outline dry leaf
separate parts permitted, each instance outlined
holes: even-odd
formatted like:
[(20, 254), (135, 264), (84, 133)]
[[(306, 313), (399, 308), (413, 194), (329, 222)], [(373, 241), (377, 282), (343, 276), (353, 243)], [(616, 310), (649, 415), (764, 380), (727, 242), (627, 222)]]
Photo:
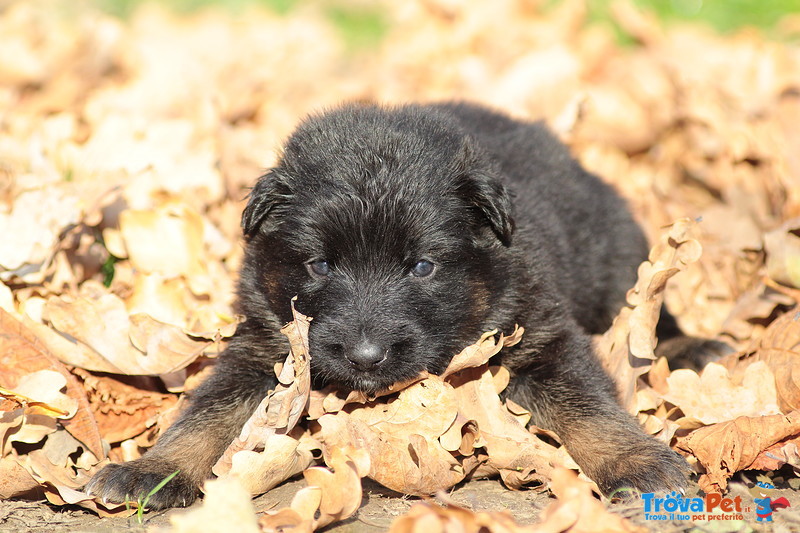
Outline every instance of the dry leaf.
[(265, 513), (260, 520), (260, 525), (264, 533), (283, 531), (310, 532), (329, 524), (349, 517), (357, 510), (361, 503), (362, 497), (361, 480), (370, 470), (369, 456), (363, 451), (349, 446), (331, 450), (328, 462), (333, 471), (320, 467), (313, 467), (303, 473), (309, 486), (297, 492), (289, 508)]
[[(58, 407), (71, 413), (68, 419), (62, 421), (62, 425), (86, 446), (95, 456), (98, 461), (106, 456), (96, 422), (93, 417), (84, 391), (77, 379), (51, 354), (31, 331), (11, 315), (0, 309), (0, 366), (4, 381), (14, 389), (23, 377), (39, 370), (50, 370), (59, 374), (64, 382), (59, 382), (57, 391), (63, 387), (66, 387), (66, 395), (77, 405), (77, 409), (66, 408), (65, 403)], [(36, 397), (39, 389), (35, 387), (30, 391), (26, 389), (18, 392), (35, 400), (50, 402), (46, 399)]]
[[(212, 469), (218, 477), (229, 472), (248, 479), (245, 484), (256, 493), (265, 491), (310, 465), (312, 460), (310, 451), (314, 446), (299, 447), (296, 439), (278, 438), (289, 434), (298, 422), (308, 403), (310, 391), (310, 358), (308, 348), (308, 334), (310, 319), (295, 310), (293, 299), (292, 310), (294, 320), (280, 330), (290, 340), (290, 353), (278, 372), (278, 385), (262, 401), (242, 429), (239, 436), (225, 451)], [(242, 457), (237, 468), (231, 469), (235, 462), (234, 457), (240, 453)], [(287, 470), (270, 466), (270, 461), (283, 465)], [(262, 447), (264, 451), (259, 454), (251, 451)], [(270, 473), (268, 481), (263, 478), (266, 472)]]
[(796, 307), (774, 320), (767, 328), (758, 343), (755, 353), (746, 357), (741, 361), (730, 360), (728, 366), (737, 375), (743, 371), (747, 373), (747, 368), (757, 362), (762, 362), (773, 372), (778, 402), (781, 412), (788, 413), (800, 407), (800, 308)]
[(536, 532), (560, 532), (567, 531), (571, 533), (596, 532), (645, 532), (646, 528), (638, 527), (621, 516), (610, 512), (605, 505), (595, 498), (590, 484), (579, 479), (575, 473), (563, 468), (556, 468), (552, 474), (551, 489), (557, 499), (541, 512), (541, 521), (537, 526)]
[(778, 470), (786, 464), (793, 466), (796, 473), (800, 467), (800, 448), (797, 447), (800, 442), (800, 436), (794, 436), (780, 441), (764, 449), (760, 453), (749, 467), (749, 469), (771, 472)]
[(204, 275), (205, 271), (202, 261), (203, 255), (203, 221), (199, 214), (184, 204), (180, 203), (170, 203), (153, 210), (124, 210), (120, 216), (120, 230), (129, 257), (135, 268), (139, 269), (146, 273), (157, 273), (169, 278), (182, 275), (188, 278)]
[(764, 246), (767, 253), (767, 259), (766, 263), (769, 276), (774, 280), (800, 289), (800, 219), (793, 219), (784, 223), (780, 228), (764, 234)]
[(258, 522), (249, 492), (234, 478), (226, 477), (207, 481), (204, 485), (203, 490), (205, 494), (202, 505), (185, 513), (170, 515), (170, 521), (173, 533), (229, 533), (234, 523), (236, 532), (249, 533), (260, 533)]
[(740, 417), (733, 420), (698, 429), (686, 436), (678, 439), (677, 448), (695, 456), (707, 471), (699, 480), (700, 488), (706, 492), (720, 492), (726, 489), (728, 480), (735, 472), (749, 468), (763, 450), (788, 437), (800, 434), (800, 411), (794, 411), (786, 415), (776, 415), (756, 417)]
[(622, 405), (634, 414), (636, 385), (639, 377), (650, 369), (655, 359), (655, 330), (663, 300), (663, 293), (668, 279), (699, 258), (702, 250), (700, 244), (689, 236), (694, 225), (691, 220), (684, 218), (676, 221), (662, 232), (659, 243), (651, 249), (648, 259), (639, 266), (637, 283), (627, 294), (628, 307), (622, 309), (611, 327), (597, 343), (596, 349), (605, 368), (616, 381)]
[(422, 502), (414, 504), (405, 515), (393, 521), (390, 527), (390, 533), (443, 533), (453, 531), (468, 533), (534, 533), (540, 531), (536, 526), (521, 526), (516, 523), (510, 512), (505, 510), (494, 512), (476, 512), (454, 503), (441, 492), (437, 497), (446, 504), (445, 508), (430, 502)]
[(479, 440), (476, 444), (486, 448), (488, 459), (483, 467), (499, 473), (507, 487), (518, 489), (527, 485), (540, 484), (549, 477), (555, 457), (555, 448), (543, 442), (525, 428), (500, 400), (490, 369), (484, 365), (477, 368), (467, 369), (453, 375), (449, 379), (455, 390), (459, 412), (477, 424)]
[(712, 424), (729, 420), (742, 416), (756, 416), (777, 414), (780, 412), (775, 384), (775, 378), (765, 363), (759, 361), (748, 366), (744, 371), (740, 380), (733, 381), (725, 368), (717, 363), (709, 363), (700, 374), (688, 369), (680, 369), (673, 371), (667, 379), (668, 391), (663, 398), (681, 409), (685, 415), (700, 421), (705, 424)]
[(439, 444), (438, 438), (450, 427), (457, 415), (455, 395), (451, 387), (438, 378), (432, 377), (400, 392), (398, 397), (387, 404), (377, 403), (355, 408), (349, 413), (343, 411), (336, 414), (326, 414), (318, 420), (321, 427), (319, 436), (325, 451), (353, 444), (369, 452), (371, 466), (369, 477), (389, 488), (407, 494), (432, 494), (439, 490), (450, 487), (463, 479), (466, 473), (453, 456)]
[(77, 361), (70, 360), (74, 351), (60, 352), (59, 357), (67, 363), (91, 370), (134, 375), (156, 375), (170, 373), (185, 367), (197, 358), (210, 343), (190, 340), (179, 327), (163, 323), (142, 314), (129, 316), (124, 303), (120, 298), (103, 287), (88, 282), (82, 286), (82, 296), (76, 299), (49, 298), (46, 305), (47, 317), (57, 331), (72, 338), (72, 345), (79, 347), (81, 356)]

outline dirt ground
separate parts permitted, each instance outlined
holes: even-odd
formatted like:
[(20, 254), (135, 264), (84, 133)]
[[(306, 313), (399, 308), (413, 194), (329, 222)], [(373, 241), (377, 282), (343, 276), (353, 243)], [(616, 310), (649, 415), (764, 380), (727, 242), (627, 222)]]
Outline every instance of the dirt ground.
[[(75, 532), (102, 533), (157, 531), (169, 528), (171, 515), (187, 512), (183, 509), (146, 514), (143, 524), (139, 524), (135, 515), (129, 518), (100, 518), (85, 510), (67, 507), (59, 508), (38, 502), (0, 501), (0, 532), (31, 533)], [(800, 531), (800, 493), (785, 485), (776, 496), (784, 496), (792, 507), (775, 512), (772, 524), (758, 524), (752, 511), (743, 521), (707, 522), (649, 522), (645, 520), (641, 500), (612, 504), (611, 510), (630, 519), (636, 524), (649, 530), (669, 533), (686, 531), (719, 533), (728, 532), (771, 531), (777, 533)], [(450, 495), (453, 501), (475, 511), (507, 510), (521, 526), (535, 523), (540, 513), (552, 500), (547, 492), (507, 490), (498, 480), (475, 480), (457, 486)], [(355, 516), (322, 530), (331, 533), (375, 533), (388, 530), (394, 519), (406, 513), (419, 499), (401, 496), (365, 478), (364, 483), (364, 503)], [(302, 479), (294, 479), (253, 500), (257, 513), (288, 505), (295, 492), (306, 484)], [(729, 496), (741, 495), (743, 502), (751, 502), (752, 498), (747, 491), (746, 487), (742, 482), (732, 484)], [(686, 496), (697, 496), (698, 491), (695, 485)]]

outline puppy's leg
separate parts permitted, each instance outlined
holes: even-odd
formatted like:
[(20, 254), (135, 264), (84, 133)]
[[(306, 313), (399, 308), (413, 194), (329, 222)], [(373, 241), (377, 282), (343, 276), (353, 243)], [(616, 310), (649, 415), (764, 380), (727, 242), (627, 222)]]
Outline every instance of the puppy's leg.
[(635, 420), (616, 403), (614, 385), (592, 353), (589, 336), (576, 331), (566, 331), (558, 335), (533, 357), (533, 363), (517, 371), (506, 393), (510, 398), (531, 410), (534, 423), (557, 433), (571, 455), (589, 477), (593, 479), (606, 495), (620, 488), (632, 488), (645, 492), (682, 489), (685, 485), (688, 466), (682, 458), (667, 446), (644, 433)]
[[(213, 375), (192, 394), (188, 407), (179, 418), (159, 439), (155, 446), (140, 459), (128, 463), (108, 465), (95, 476), (86, 487), (86, 491), (106, 501), (123, 502), (127, 499), (134, 501), (141, 495), (149, 493), (164, 478), (177, 471), (177, 475), (149, 499), (148, 508), (157, 509), (189, 505), (195, 500), (199, 487), (211, 474), (212, 467), (239, 432), (260, 401), (276, 383), (274, 375), (244, 363), (247, 358), (242, 354), (228, 353), (222, 355)], [(237, 348), (231, 347), (228, 352)]]

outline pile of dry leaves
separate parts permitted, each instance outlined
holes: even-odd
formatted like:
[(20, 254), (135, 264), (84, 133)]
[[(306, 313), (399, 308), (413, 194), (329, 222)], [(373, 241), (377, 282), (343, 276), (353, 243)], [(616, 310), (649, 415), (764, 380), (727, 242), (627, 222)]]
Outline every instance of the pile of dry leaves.
[[(385, 101), (464, 99), (482, 101), (521, 117), (545, 118), (582, 162), (621, 189), (655, 244), (615, 325), (596, 342), (599, 354), (618, 381), (623, 402), (650, 432), (684, 454), (697, 471), (703, 491), (723, 491), (738, 470), (800, 469), (800, 151), (800, 50), (745, 31), (725, 38), (686, 24), (665, 29), (624, 1), (612, 4), (613, 20), (638, 43), (632, 47), (618, 46), (611, 27), (588, 24), (584, 1), (568, 0), (545, 12), (538, 1), (380, 1), (389, 32), (375, 49), (351, 50), (318, 6), (301, 7), (282, 17), (254, 9), (237, 15), (219, 10), (178, 17), (156, 7), (142, 7), (125, 23), (80, 4), (13, 1), (0, 6), (0, 427), (0, 498), (39, 497), (56, 504), (75, 503), (111, 515), (126, 510), (93, 501), (78, 490), (104, 462), (135, 459), (150, 447), (181, 409), (181, 394), (201, 381), (239, 321), (230, 308), (241, 251), (239, 218), (248, 186), (274, 161), (276, 148), (302, 115), (347, 99)], [(618, 529), (634, 527), (606, 511), (585, 482), (571, 474), (574, 462), (537, 428), (526, 428), (529, 416), (522, 407), (498, 399), (509, 373), (486, 364), (491, 355), (510, 343), (526, 341), (521, 328), (508, 337), (489, 332), (456, 358), (443, 376), (428, 376), (375, 399), (310, 390), (302, 316), (287, 327), (294, 350), (279, 372), (281, 385), (265, 401), (217, 466), (203, 507), (173, 525), (177, 531), (197, 531), (215, 514), (241, 509), (250, 530), (315, 529), (354, 514), (361, 501), (360, 479), (366, 475), (403, 494), (430, 495), (475, 475), (498, 474), (509, 488), (549, 487), (558, 498), (542, 515), (536, 531), (582, 530), (603, 519)], [(738, 352), (697, 372), (671, 369), (653, 356), (655, 322), (663, 297), (689, 333), (726, 340)], [(454, 522), (469, 530), (526, 531), (507, 515), (420, 503), (393, 524), (395, 532), (443, 530)], [(256, 518), (240, 491), (260, 493), (302, 471), (308, 483), (288, 507)], [(786, 19), (783, 32), (798, 32), (799, 20)]]

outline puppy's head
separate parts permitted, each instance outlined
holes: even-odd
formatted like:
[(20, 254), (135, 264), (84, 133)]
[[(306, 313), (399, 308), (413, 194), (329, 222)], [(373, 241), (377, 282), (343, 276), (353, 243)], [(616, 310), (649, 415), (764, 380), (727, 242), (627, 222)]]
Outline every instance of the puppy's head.
[[(494, 299), (507, 277), (498, 258), (510, 243), (513, 227), (509, 198), (503, 186), (494, 178), (491, 163), (447, 118), (416, 107), (389, 109), (370, 106), (349, 106), (306, 120), (289, 139), (279, 165), (259, 180), (242, 217), (248, 248), (242, 277), (250, 280), (244, 291), (259, 291), (263, 298), (242, 298), (246, 301), (264, 301), (281, 320), (290, 320), (289, 300), (297, 294), (297, 309), (313, 318), (310, 331), (312, 374), (317, 385), (332, 383), (372, 393), (425, 372), (441, 373), (455, 353), (478, 336)], [(260, 309), (243, 309), (248, 316), (259, 315)]]

